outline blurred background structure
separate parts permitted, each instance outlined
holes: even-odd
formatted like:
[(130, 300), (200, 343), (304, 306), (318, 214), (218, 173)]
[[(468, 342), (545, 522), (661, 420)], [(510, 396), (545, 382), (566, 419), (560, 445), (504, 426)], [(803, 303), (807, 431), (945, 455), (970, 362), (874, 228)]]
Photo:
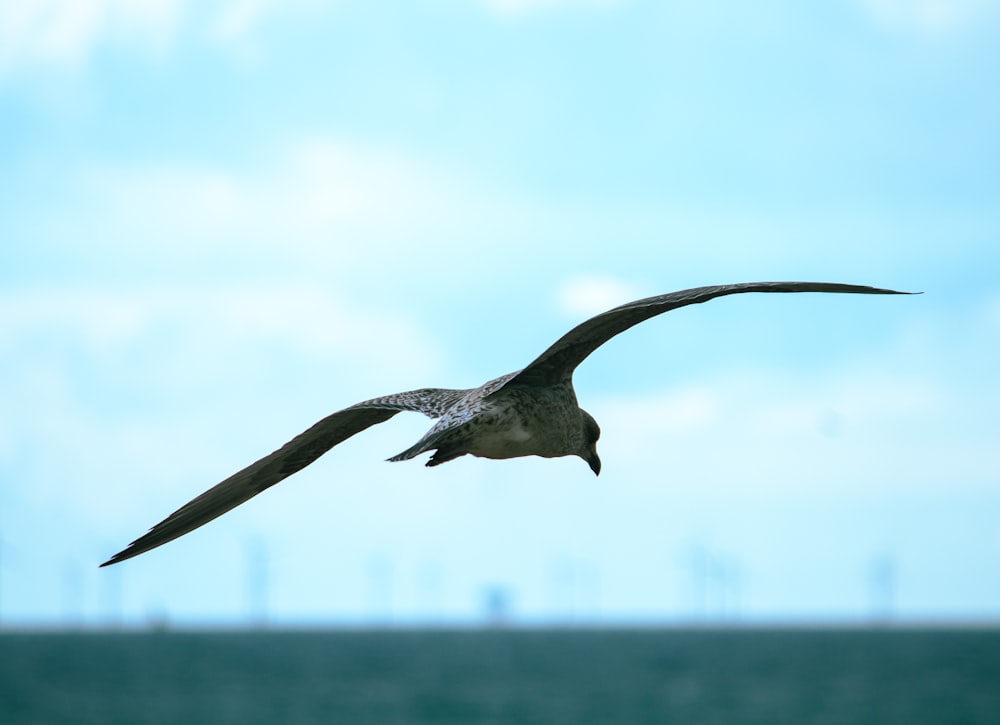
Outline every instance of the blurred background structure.
[[(0, 627), (238, 626), (997, 621), (1000, 612), (1000, 97), (1000, 4), (992, 0), (842, 0), (826, 3), (653, 0), (213, 1), (0, 0)], [(384, 463), (425, 431), (426, 419), (405, 415), (360, 435), (296, 476), (189, 536), (119, 566), (96, 566), (186, 500), (281, 444), (326, 414), (368, 397), (424, 386), (471, 386), (522, 366), (578, 321), (619, 302), (690, 286), (768, 279), (839, 281), (925, 291), (921, 297), (743, 296), (673, 312), (613, 340), (578, 370), (576, 390), (602, 426), (603, 475), (595, 479), (580, 460), (455, 461), (439, 468)]]

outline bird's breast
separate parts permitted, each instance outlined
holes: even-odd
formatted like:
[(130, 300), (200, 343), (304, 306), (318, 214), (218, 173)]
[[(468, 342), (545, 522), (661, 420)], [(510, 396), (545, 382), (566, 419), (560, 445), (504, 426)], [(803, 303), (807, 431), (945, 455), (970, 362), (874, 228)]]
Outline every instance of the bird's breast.
[(547, 457), (563, 456), (574, 450), (579, 414), (574, 397), (567, 399), (566, 395), (529, 395), (518, 391), (492, 404), (488, 410), (483, 410), (476, 416), (471, 454), (482, 457), (498, 459), (532, 455)]
[(519, 421), (513, 421), (506, 425), (500, 426), (485, 426), (475, 435), (475, 443), (471, 453), (480, 457), (496, 459), (510, 458), (535, 454), (535, 448), (533, 442), (536, 436)]

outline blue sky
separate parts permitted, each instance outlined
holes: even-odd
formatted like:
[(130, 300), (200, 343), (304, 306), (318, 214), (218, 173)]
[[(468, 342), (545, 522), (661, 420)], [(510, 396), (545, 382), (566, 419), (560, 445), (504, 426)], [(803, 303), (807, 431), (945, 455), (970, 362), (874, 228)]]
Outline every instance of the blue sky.
[[(521, 621), (867, 620), (888, 610), (901, 619), (995, 620), (1000, 614), (1000, 386), (1000, 95), (1000, 4), (989, 0), (848, 0), (826, 3), (653, 2), (649, 0), (442, 0), (422, 2), (0, 0), (0, 624), (241, 623), (261, 613), (279, 623), (478, 622), (485, 592), (501, 587)], [(596, 480), (580, 460), (455, 461), (439, 468), (383, 462), (424, 433), (426, 418), (400, 416), (351, 440), (293, 478), (191, 535), (118, 567), (95, 566), (198, 492), (268, 452), (330, 412), (368, 397), (424, 386), (468, 387), (523, 366), (575, 323), (618, 302), (696, 285), (766, 279), (841, 281), (925, 291), (921, 297), (740, 296), (674, 312), (619, 336), (578, 369), (580, 403), (601, 422), (604, 471)]]

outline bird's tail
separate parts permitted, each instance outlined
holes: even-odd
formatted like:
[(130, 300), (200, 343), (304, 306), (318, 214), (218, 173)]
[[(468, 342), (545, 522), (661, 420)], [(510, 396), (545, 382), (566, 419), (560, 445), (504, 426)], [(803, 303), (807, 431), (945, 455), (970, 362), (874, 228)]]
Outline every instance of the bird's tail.
[(421, 442), (419, 442), (402, 452), (387, 459), (390, 462), (398, 462), (411, 459), (424, 452), (425, 452)]
[(436, 466), (469, 453), (468, 447), (460, 443), (445, 444), (436, 446), (432, 441), (423, 440), (387, 460), (393, 462), (408, 460), (430, 450), (435, 450), (433, 454), (426, 464), (430, 467)]

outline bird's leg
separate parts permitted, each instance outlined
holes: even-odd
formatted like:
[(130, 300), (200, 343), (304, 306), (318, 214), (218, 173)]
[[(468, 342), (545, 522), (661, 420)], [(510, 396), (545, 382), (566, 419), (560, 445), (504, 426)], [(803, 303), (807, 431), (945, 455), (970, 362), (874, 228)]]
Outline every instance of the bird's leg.
[(460, 444), (452, 444), (437, 448), (425, 466), (431, 467), (439, 465), (469, 453), (467, 446)]

